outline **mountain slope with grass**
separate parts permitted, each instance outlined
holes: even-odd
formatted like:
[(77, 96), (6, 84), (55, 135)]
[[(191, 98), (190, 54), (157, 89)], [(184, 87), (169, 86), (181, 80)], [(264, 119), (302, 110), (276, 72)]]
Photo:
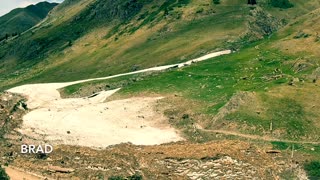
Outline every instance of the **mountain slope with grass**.
[[(234, 42), (222, 47), (229, 47), (237, 50), (234, 54), (221, 57), (185, 68), (164, 73), (155, 73), (139, 75), (132, 75), (109, 80), (83, 83), (64, 88), (61, 93), (66, 96), (87, 96), (98, 91), (124, 87), (118, 94), (134, 96), (140, 93), (170, 95), (175, 94), (180, 108), (180, 112), (169, 112), (182, 117), (184, 111), (196, 113), (193, 120), (187, 122), (192, 124), (194, 119), (200, 118), (198, 123), (205, 128), (215, 128), (227, 130), (239, 130), (243, 133), (271, 136), (278, 138), (317, 141), (320, 135), (314, 127), (319, 127), (318, 119), (320, 115), (317, 111), (317, 97), (319, 73), (319, 55), (318, 28), (316, 22), (319, 17), (318, 9), (307, 11), (305, 10), (320, 3), (301, 4), (297, 1), (295, 11), (304, 15), (291, 19), (286, 19), (285, 25), (275, 34), (276, 27), (281, 27), (281, 22), (274, 19), (276, 17), (285, 17), (294, 12), (293, 9), (276, 9), (266, 17), (267, 9), (274, 8), (265, 4), (255, 7), (248, 7), (252, 20), (246, 25), (248, 29), (238, 41), (243, 40), (239, 43)], [(256, 39), (265, 38), (255, 42), (251, 42), (254, 34)], [(137, 56), (143, 49), (133, 54)], [(179, 101), (183, 99), (185, 107)], [(164, 54), (161, 58), (165, 58), (167, 54)]]
[(298, 0), (294, 7), (284, 11), (279, 8), (272, 7), (267, 1), (259, 1), (260, 7), (256, 8), (240, 0), (235, 1), (227, 0), (223, 1), (219, 4), (215, 4), (210, 0), (201, 1), (185, 0), (155, 1), (151, 0), (135, 1), (131, 0), (121, 1), (104, 1), (100, 0), (82, 1), (67, 0), (55, 8), (45, 21), (20, 37), (1, 43), (0, 48), (0, 70), (1, 74), (0, 81), (3, 85), (3, 89), (27, 82), (51, 82), (66, 81), (105, 76), (120, 73), (166, 64), (180, 62), (203, 55), (212, 51), (229, 48), (237, 49), (248, 42), (263, 38), (284, 25), (291, 19), (295, 18), (292, 14), (302, 14), (317, 7), (316, 2), (303, 3)]
[[(47, 101), (42, 102), (44, 108), (40, 109), (30, 106), (30, 109), (20, 108), (12, 117), (18, 121), (3, 121), (9, 131), (16, 126), (13, 122), (20, 122), (23, 113), (33, 113), (35, 120), (43, 122), (41, 113), (47, 113), (50, 127), (69, 126), (60, 133), (69, 138), (75, 135), (74, 125), (83, 124), (77, 120), (71, 121), (65, 119), (77, 115), (81, 118), (87, 118), (82, 112), (82, 101), (89, 101), (88, 105), (92, 106), (92, 98), (98, 98), (109, 90), (117, 91), (105, 100), (97, 103), (133, 102), (130, 108), (123, 103), (115, 109), (110, 105), (89, 111), (99, 116), (102, 123), (97, 125), (103, 130), (107, 116), (114, 120), (118, 115), (104, 112), (111, 111), (117, 113), (132, 111), (140, 104), (133, 99), (159, 98), (154, 106), (148, 106), (149, 110), (160, 114), (166, 123), (178, 131), (185, 142), (173, 142), (165, 145), (141, 146), (130, 144), (116, 145), (101, 151), (68, 145), (59, 145), (53, 155), (37, 157), (31, 164), (28, 157), (3, 152), (3, 161), (18, 167), (28, 164), (29, 170), (38, 169), (38, 173), (50, 177), (59, 178), (59, 173), (48, 173), (49, 166), (46, 157), (56, 167), (71, 168), (73, 173), (65, 174), (64, 178), (78, 177), (88, 179), (118, 178), (137, 176), (149, 179), (186, 178), (195, 178), (212, 179), (212, 177), (228, 178), (236, 177), (252, 179), (251, 175), (267, 179), (294, 179), (319, 178), (320, 142), (320, 111), (320, 60), (319, 37), (320, 3), (316, 0), (305, 1), (271, 0), (258, 0), (256, 5), (248, 5), (247, 1), (239, 0), (202, 1), (194, 0), (129, 0), (121, 1), (97, 0), (83, 1), (67, 0), (55, 8), (44, 21), (20, 37), (3, 42), (0, 46), (0, 90), (16, 87), (38, 103), (46, 92), (50, 95)], [(132, 73), (107, 79), (85, 81), (65, 87), (52, 82), (63, 82), (135, 72), (146, 68), (183, 62), (224, 49), (231, 49), (233, 53), (180, 67), (174, 67), (156, 72)], [(18, 149), (17, 144), (32, 139), (13, 131), (3, 137), (16, 144), (12, 146), (2, 145), (8, 152)], [(138, 123), (160, 119), (140, 114), (143, 110), (138, 110), (136, 114), (126, 115), (130, 120), (137, 119), (133, 126), (139, 125), (136, 131), (143, 131), (146, 127)], [(54, 87), (54, 93), (50, 94), (50, 88), (37, 88), (34, 92), (31, 88), (43, 86), (62, 87), (59, 94)], [(95, 130), (97, 124), (91, 122), (83, 127), (86, 131)], [(70, 113), (62, 114), (62, 118), (56, 117), (55, 113), (62, 113), (71, 107)], [(234, 175), (233, 169), (240, 168), (245, 170), (243, 175), (237, 171)], [(19, 86), (19, 84), (46, 83), (41, 85)], [(119, 125), (126, 133), (130, 127), (123, 124)], [(17, 107), (22, 106), (14, 101), (10, 106)], [(13, 94), (4, 94), (4, 101)], [(242, 162), (247, 163), (246, 169), (241, 166)], [(41, 135), (45, 136), (46, 131), (41, 131)], [(39, 130), (39, 125), (34, 131)]]
[(8, 38), (19, 35), (23, 32), (29, 29), (38, 23), (46, 17), (50, 10), (51, 11), (57, 4), (58, 3), (41, 2), (40, 3), (33, 5), (28, 6), (24, 8), (19, 8), (15, 9), (8, 13), (0, 17), (0, 37), (1, 41)]
[[(122, 88), (113, 98), (118, 99), (139, 96), (167, 96), (162, 102), (162, 110), (173, 125), (184, 132), (191, 141), (205, 142), (213, 140), (223, 135), (232, 135), (237, 138), (250, 137), (270, 141), (275, 149), (286, 150), (295, 148), (295, 152), (311, 158), (301, 160), (309, 178), (315, 179), (319, 178), (317, 166), (320, 158), (319, 150), (320, 136), (318, 129), (320, 128), (319, 119), (320, 97), (318, 92), (320, 91), (319, 30), (317, 23), (320, 17), (319, 9), (308, 12), (291, 21), (277, 32), (262, 40), (247, 44), (238, 51), (230, 55), (216, 58), (177, 70), (172, 70), (167, 72), (135, 75), (108, 80), (88, 82), (74, 85), (61, 89), (61, 94), (65, 97), (82, 97), (104, 89)], [(311, 148), (303, 145), (311, 142), (317, 143)], [(292, 175), (284, 175), (290, 179)], [(289, 143), (294, 141), (298, 143)]]

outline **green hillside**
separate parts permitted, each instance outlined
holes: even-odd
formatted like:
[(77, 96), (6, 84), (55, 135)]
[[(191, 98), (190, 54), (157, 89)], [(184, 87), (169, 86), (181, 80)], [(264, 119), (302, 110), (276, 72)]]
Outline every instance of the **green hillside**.
[(258, 1), (258, 5), (252, 6), (243, 1), (226, 0), (216, 4), (211, 1), (180, 0), (162, 1), (143, 0), (137, 1), (93, 1), (72, 1), (68, 0), (58, 6), (41, 24), (19, 37), (3, 42), (0, 48), (2, 65), (0, 69), (2, 90), (19, 84), (42, 82), (59, 82), (104, 76), (172, 63), (181, 62), (221, 49), (232, 49), (236, 53), (179, 70), (159, 74), (137, 75), (105, 81), (92, 82), (68, 87), (62, 91), (64, 95), (87, 95), (97, 90), (124, 87), (119, 96), (133, 96), (139, 94), (161, 94), (167, 96), (177, 95), (168, 103), (176, 105), (181, 110), (167, 113), (178, 117), (189, 111), (192, 118), (185, 122), (172, 122), (180, 128), (189, 127), (190, 123), (196, 122), (209, 129), (236, 130), (242, 133), (273, 136), (278, 138), (317, 141), (320, 134), (313, 127), (319, 127), (317, 120), (320, 115), (316, 110), (318, 100), (315, 94), (318, 90), (319, 43), (316, 22), (319, 18), (320, 3), (313, 1), (306, 3), (296, 0), (290, 8), (275, 7), (268, 1)]
[[(316, 0), (265, 0), (249, 1), (254, 5), (248, 5), (246, 0), (66, 0), (50, 12), (45, 20), (19, 36), (5, 40), (0, 42), (0, 91), (23, 84), (55, 82), (64, 82), (106, 76), (135, 71), (151, 67), (182, 62), (216, 51), (228, 49), (233, 50), (232, 54), (221, 56), (180, 68), (173, 68), (160, 72), (151, 72), (77, 84), (60, 89), (61, 96), (65, 98), (78, 97), (94, 97), (98, 91), (122, 88), (107, 101), (137, 97), (165, 97), (158, 100), (155, 111), (164, 114), (171, 126), (180, 131), (186, 142), (203, 143), (230, 140), (249, 143), (247, 149), (238, 148), (236, 154), (252, 154), (254, 147), (263, 147), (255, 157), (264, 157), (258, 164), (269, 158), (273, 164), (269, 167), (276, 167), (277, 161), (284, 157), (288, 160), (279, 163), (288, 165), (285, 173), (278, 176), (277, 172), (272, 172), (266, 165), (266, 173), (271, 177), (283, 179), (294, 179), (297, 175), (292, 171), (292, 166), (303, 167), (310, 178), (319, 176), (320, 143), (320, 34), (320, 2)], [(203, 150), (197, 150), (200, 155), (206, 150), (210, 151), (215, 148), (203, 147), (196, 145)], [(182, 151), (179, 148), (179, 161), (183, 164)], [(160, 155), (159, 145), (153, 151)], [(176, 157), (168, 154), (162, 154), (165, 158)], [(184, 146), (184, 149), (194, 150), (192, 146)], [(217, 147), (223, 155), (225, 148)], [(117, 157), (112, 153), (112, 159), (123, 159)], [(146, 162), (143, 158), (144, 165), (138, 168), (144, 169)], [(211, 159), (215, 156), (208, 156), (202, 159)], [(68, 151), (61, 151), (59, 157)], [(175, 146), (181, 142), (169, 144)], [(60, 158), (58, 164), (62, 164)]]
[[(172, 118), (172, 123), (180, 128), (193, 131), (191, 127), (196, 122), (206, 129), (235, 131), (246, 134), (260, 135), (283, 139), (313, 141), (319, 141), (320, 134), (318, 130), (320, 126), (319, 122), (320, 114), (318, 110), (320, 106), (319, 85), (320, 73), (319, 60), (320, 54), (319, 37), (318, 33), (319, 27), (316, 23), (319, 19), (319, 8), (293, 19), (287, 19), (287, 24), (277, 32), (264, 39), (249, 43), (246, 39), (242, 40), (245, 44), (235, 53), (210, 60), (181, 69), (162, 73), (135, 75), (108, 80), (91, 82), (70, 86), (60, 91), (65, 96), (86, 96), (103, 89), (123, 88), (114, 98), (159, 94), (171, 98), (163, 104), (175, 105), (165, 110), (167, 116)], [(274, 10), (273, 14), (286, 16), (291, 12), (290, 8), (287, 12)], [(180, 119), (187, 113), (189, 119)], [(207, 135), (201, 137), (206, 139)]]
[(3, 85), (3, 89), (18, 84), (29, 82), (50, 82), (65, 81), (104, 76), (171, 63), (184, 61), (190, 58), (197, 57), (212, 51), (228, 48), (237, 49), (248, 42), (263, 38), (284, 25), (291, 19), (295, 18), (292, 14), (302, 14), (310, 10), (316, 9), (320, 4), (315, 1), (304, 3), (298, 1), (293, 8), (284, 10), (273, 7), (266, 1), (259, 1), (260, 7), (255, 9), (245, 1), (225, 0), (216, 5), (210, 0), (199, 1), (191, 0), (178, 0), (162, 1), (145, 0), (107, 1), (103, 0), (77, 1), (67, 0), (58, 6), (49, 16), (46, 20), (37, 27), (17, 38), (4, 42), (0, 46), (0, 81)]
[(18, 8), (13, 10), (7, 14), (3, 15), (0, 19), (0, 39), (2, 40), (5, 38), (9, 38), (9, 37), (18, 35), (23, 32), (29, 29), (38, 23), (46, 17), (50, 10), (51, 11), (57, 4), (58, 3), (54, 3), (42, 2), (35, 5), (31, 5), (25, 8)]

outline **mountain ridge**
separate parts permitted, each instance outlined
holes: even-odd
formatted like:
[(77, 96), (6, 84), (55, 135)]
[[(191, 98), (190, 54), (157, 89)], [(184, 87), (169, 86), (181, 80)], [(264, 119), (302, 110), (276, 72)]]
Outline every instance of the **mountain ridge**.
[(24, 8), (19, 8), (15, 9), (4, 15), (0, 17), (0, 25), (1, 23), (0, 32), (0, 36), (2, 39), (7, 37), (8, 39), (8, 36), (15, 36), (27, 30), (35, 25), (45, 18), (49, 12), (50, 11), (56, 6), (59, 4), (57, 3), (51, 3), (44, 1), (46, 2), (41, 2), (34, 5), (30, 5)]

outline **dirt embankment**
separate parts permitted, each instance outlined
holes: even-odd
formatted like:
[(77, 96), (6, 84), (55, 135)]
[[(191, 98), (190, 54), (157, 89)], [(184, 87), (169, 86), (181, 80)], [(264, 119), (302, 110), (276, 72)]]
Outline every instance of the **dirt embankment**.
[(283, 151), (282, 153), (269, 154), (265, 152), (271, 148), (264, 145), (256, 145), (246, 142), (225, 140), (205, 143), (194, 143), (184, 142), (167, 144), (152, 146), (138, 146), (130, 144), (122, 144), (109, 147), (103, 150), (95, 150), (90, 148), (69, 146), (60, 146), (50, 155), (40, 157), (27, 155), (18, 157), (12, 165), (18, 167), (23, 168), (27, 171), (36, 173), (49, 178), (58, 179), (70, 179), (74, 178), (85, 179), (105, 179), (118, 176), (123, 178), (135, 175), (144, 177), (142, 179), (255, 179), (278, 179), (286, 173), (298, 171), (300, 169), (299, 165), (290, 158), (290, 152)]
[[(290, 159), (290, 152), (284, 152), (276, 154), (269, 154), (265, 151), (271, 148), (265, 145), (259, 146), (249, 143), (238, 141), (218, 141), (201, 144), (185, 142), (148, 146), (138, 146), (130, 144), (122, 144), (108, 147), (102, 150), (96, 150), (89, 148), (74, 146), (55, 146), (54, 153), (47, 155), (42, 154), (28, 155), (19, 154), (19, 146), (28, 138), (25, 136), (14, 131), (5, 137), (16, 137), (2, 144), (0, 149), (6, 149), (2, 152), (2, 159), (7, 160), (1, 164), (10, 163), (11, 167), (7, 170), (12, 178), (29, 177), (35, 178), (44, 177), (55, 179), (99, 179), (113, 177), (118, 177), (141, 176), (145, 179), (219, 179), (225, 178), (254, 179), (252, 178), (263, 179), (269, 178), (276, 179), (281, 177), (288, 172), (301, 172), (300, 166)], [(108, 107), (122, 107), (118, 111), (129, 111), (139, 112), (136, 102), (144, 103), (141, 114), (145, 108), (148, 113), (152, 112), (152, 103), (154, 103), (159, 99), (149, 98), (145, 98), (142, 100), (136, 99), (108, 102), (117, 105)], [(4, 99), (8, 104), (7, 109), (11, 109), (17, 107), (13, 117), (18, 122), (22, 121), (18, 119), (27, 111), (23, 108), (23, 97), (13, 95), (8, 93), (3, 97), (9, 97)], [(139, 120), (153, 118), (145, 113), (145, 117), (137, 117)], [(55, 101), (55, 107), (58, 107), (60, 101)], [(161, 127), (161, 121), (157, 123), (157, 127)], [(101, 100), (99, 96), (95, 96), (97, 101)], [(137, 126), (137, 122), (130, 125)], [(69, 105), (74, 108), (71, 101)], [(9, 114), (1, 116), (6, 118)], [(144, 128), (138, 127), (138, 131)]]
[(15, 94), (9, 93), (0, 93), (0, 150), (0, 165), (5, 165), (11, 163), (14, 159), (14, 148), (12, 144), (13, 143), (8, 142), (6, 138), (7, 134), (18, 134), (14, 129), (18, 127), (22, 124), (22, 117), (27, 111), (27, 107), (25, 103), (26, 99), (23, 97)]

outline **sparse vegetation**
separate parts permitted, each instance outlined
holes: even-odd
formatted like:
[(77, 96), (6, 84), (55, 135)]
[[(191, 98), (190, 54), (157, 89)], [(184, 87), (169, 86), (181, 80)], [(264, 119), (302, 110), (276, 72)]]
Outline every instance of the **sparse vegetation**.
[(142, 180), (143, 179), (141, 175), (135, 174), (131, 176), (129, 176), (125, 178), (121, 176), (112, 176), (107, 179), (110, 180)]
[(301, 31), (297, 33), (298, 34), (294, 36), (295, 39), (306, 38), (307, 38), (311, 35), (309, 34), (308, 34), (302, 31)]

